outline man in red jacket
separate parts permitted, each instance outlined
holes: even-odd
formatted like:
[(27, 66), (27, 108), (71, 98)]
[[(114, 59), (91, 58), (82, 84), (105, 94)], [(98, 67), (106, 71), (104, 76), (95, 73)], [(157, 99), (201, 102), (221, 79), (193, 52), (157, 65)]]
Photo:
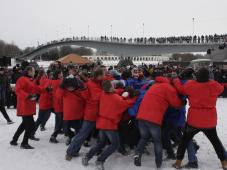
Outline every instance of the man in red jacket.
[(155, 84), (150, 87), (150, 88), (145, 95), (144, 98), (141, 103), (137, 116), (140, 134), (141, 138), (139, 142), (136, 150), (136, 154), (134, 158), (134, 164), (137, 166), (141, 166), (141, 159), (143, 152), (144, 154), (144, 149), (150, 137), (152, 137), (154, 144), (155, 156), (155, 160), (157, 168), (160, 168), (162, 164), (162, 152), (161, 131), (161, 127), (164, 114), (169, 106), (172, 106), (178, 108), (182, 106), (182, 101), (178, 96), (176, 89), (171, 85), (168, 79), (162, 76), (159, 76), (163, 74), (157, 72), (153, 74), (153, 77), (155, 77)]
[(17, 116), (21, 116), (22, 118), (22, 123), (21, 123), (13, 137), (13, 139), (10, 143), (10, 144), (15, 146), (19, 144), (17, 142), (21, 134), (25, 131), (23, 140), (21, 144), (21, 148), (24, 149), (34, 149), (33, 147), (28, 144), (28, 140), (32, 133), (34, 129), (35, 125), (33, 115), (35, 115), (36, 111), (36, 94), (41, 92), (41, 90), (33, 81), (33, 80), (35, 73), (35, 69), (32, 67), (28, 66), (25, 71), (25, 75), (19, 78), (16, 84), (17, 105)]
[(61, 82), (62, 84), (63, 74), (61, 70), (55, 70), (53, 74), (53, 80), (51, 80), (52, 94), (53, 114), (54, 112), (55, 116), (55, 127), (54, 131), (51, 136), (49, 142), (52, 143), (58, 143), (57, 136), (61, 133), (63, 125), (63, 99), (57, 97), (57, 91), (60, 87)]
[[(85, 106), (85, 101), (82, 96), (81, 93), (81, 89), (83, 88), (81, 83), (79, 83), (79, 80), (72, 75), (69, 75), (68, 77), (64, 79), (60, 86), (57, 90), (56, 94), (58, 98), (63, 100), (63, 114), (64, 126), (65, 134), (68, 138), (65, 145), (69, 145), (71, 143), (71, 139), (75, 136), (75, 132), (78, 133), (81, 127), (81, 122), (83, 118)], [(74, 131), (70, 130), (72, 129), (76, 130)]]
[(90, 134), (91, 134), (92, 130), (95, 129), (96, 121), (99, 111), (99, 107), (100, 97), (102, 93), (102, 82), (104, 78), (104, 73), (102, 69), (97, 69), (94, 73), (93, 78), (86, 83), (87, 88), (86, 89), (83, 94), (86, 94), (84, 95), (83, 95), (86, 101), (86, 105), (84, 115), (83, 122), (82, 126), (80, 130), (73, 139), (70, 145), (67, 150), (66, 158), (69, 162), (72, 158), (72, 157), (78, 155), (80, 149), (82, 145)]
[(210, 141), (214, 148), (221, 162), (223, 169), (227, 170), (227, 164), (225, 154), (225, 150), (217, 134), (216, 128), (217, 124), (217, 116), (216, 105), (217, 97), (223, 92), (224, 88), (221, 84), (213, 80), (209, 80), (209, 71), (205, 68), (200, 68), (196, 74), (196, 81), (194, 80), (188, 81), (186, 84), (182, 85), (179, 80), (175, 80), (174, 84), (179, 92), (184, 95), (188, 96), (189, 102), (189, 107), (187, 119), (187, 124), (185, 128), (183, 136), (177, 152), (177, 161), (173, 166), (177, 169), (181, 168), (181, 163), (184, 157), (186, 147), (189, 141), (199, 132), (203, 132)]
[[(47, 78), (48, 77), (44, 74), (40, 79), (39, 82), (39, 86), (42, 88), (46, 88), (50, 90), (44, 92), (40, 94), (39, 101), (39, 110), (38, 117), (35, 123), (35, 128), (33, 133), (32, 136), (33, 139), (38, 141), (39, 139), (35, 137), (35, 134), (38, 129), (38, 127), (43, 123), (41, 122), (46, 122), (47, 119), (45, 118), (49, 118), (52, 111), (52, 95), (51, 88), (48, 87), (51, 87), (51, 80)], [(43, 126), (42, 128), (44, 128)]]
[(104, 91), (101, 96), (100, 101), (100, 107), (99, 114), (96, 125), (96, 128), (100, 130), (99, 133), (99, 139), (97, 142), (90, 150), (82, 160), (82, 165), (87, 166), (90, 159), (99, 151), (105, 147), (108, 142), (109, 141), (110, 141), (110, 145), (101, 153), (96, 162), (96, 166), (101, 170), (104, 170), (104, 163), (107, 158), (118, 149), (120, 144), (118, 132), (118, 123), (120, 122), (123, 112), (128, 108), (134, 104), (136, 99), (134, 98), (129, 99), (125, 99), (114, 92), (114, 87), (111, 81), (107, 80), (103, 82), (103, 89)]

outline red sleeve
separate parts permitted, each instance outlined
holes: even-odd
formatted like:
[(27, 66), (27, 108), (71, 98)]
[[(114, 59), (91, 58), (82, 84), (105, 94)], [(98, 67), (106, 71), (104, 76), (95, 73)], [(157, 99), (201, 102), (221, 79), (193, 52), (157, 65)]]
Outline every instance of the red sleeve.
[(180, 80), (181, 79), (176, 78), (178, 79), (174, 79), (173, 83), (178, 92), (183, 95), (188, 95), (187, 92), (186, 86), (181, 83)]
[(212, 87), (213, 95), (219, 96), (224, 90), (224, 86), (216, 81), (212, 80), (211, 79), (212, 83)]
[(170, 86), (167, 90), (166, 88), (167, 93), (166, 94), (167, 100), (171, 106), (175, 107), (176, 108), (180, 108), (182, 105), (182, 101), (178, 96), (177, 90), (173, 87)]

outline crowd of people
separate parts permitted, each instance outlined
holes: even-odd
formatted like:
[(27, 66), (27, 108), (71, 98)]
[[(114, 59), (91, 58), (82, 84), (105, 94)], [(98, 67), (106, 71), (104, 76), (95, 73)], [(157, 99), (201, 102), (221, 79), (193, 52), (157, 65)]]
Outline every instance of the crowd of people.
[[(156, 66), (150, 65), (119, 67), (108, 67), (95, 65), (89, 66), (62, 65), (61, 63), (56, 62), (51, 65), (47, 71), (43, 69), (36, 70), (33, 66), (28, 65), (21, 67), (18, 66), (14, 68), (11, 80), (16, 84), (11, 90), (14, 97), (14, 105), (17, 110), (17, 116), (21, 117), (22, 121), (9, 144), (17, 147), (19, 138), (24, 131), (24, 136), (20, 146), (23, 149), (35, 149), (29, 144), (29, 140), (40, 141), (36, 134), (39, 127), (41, 131), (46, 130), (45, 126), (51, 114), (55, 114), (55, 126), (53, 132), (50, 136), (49, 142), (55, 144), (59, 143), (57, 137), (63, 133), (66, 137), (66, 144), (67, 146), (65, 159), (69, 161), (80, 156), (79, 153), (82, 147), (90, 147), (90, 150), (82, 158), (82, 164), (87, 167), (91, 159), (97, 154), (96, 166), (100, 170), (104, 170), (104, 163), (113, 153), (117, 151), (123, 155), (127, 155), (129, 150), (135, 150), (134, 161), (135, 166), (142, 166), (142, 155), (151, 152), (146, 145), (153, 143), (154, 147), (155, 159), (156, 168), (161, 168), (163, 160), (169, 159), (177, 161), (172, 166), (177, 169), (183, 168), (190, 169), (199, 167), (196, 154), (200, 147), (193, 138), (199, 132), (203, 132), (206, 136), (213, 146), (224, 170), (227, 170), (227, 153), (217, 134), (216, 128), (217, 124), (217, 119), (216, 102), (218, 97), (223, 91), (227, 83), (219, 83), (211, 78), (211, 73), (209, 69), (205, 68), (201, 68), (196, 71), (191, 68), (158, 65)], [(1, 111), (9, 124), (13, 123), (4, 109), (6, 94), (4, 89), (8, 88), (6, 72), (2, 68), (0, 71), (0, 91)], [(182, 163), (186, 150), (188, 155), (188, 163), (182, 166)], [(36, 113), (37, 100), (39, 105), (39, 111), (37, 120), (33, 120)], [(188, 101), (189, 109), (185, 109)], [(164, 150), (166, 153), (166, 158), (163, 154)], [(175, 147), (177, 147), (177, 151), (175, 154)]]
[(85, 40), (94, 41), (100, 41), (105, 42), (120, 43), (139, 44), (187, 44), (193, 44), (191, 43), (198, 44), (218, 43), (221, 44), (227, 42), (227, 35), (225, 34), (216, 34), (212, 35), (204, 35), (198, 36), (200, 35), (177, 36), (149, 37), (141, 37), (131, 38), (121, 37), (107, 36), (95, 37), (97, 38), (82, 36), (83, 37), (74, 36), (71, 38), (64, 38), (60, 40), (54, 40), (46, 44), (42, 44), (38, 46), (38, 48), (42, 47), (46, 45), (54, 44), (59, 42), (70, 41), (87, 41)]

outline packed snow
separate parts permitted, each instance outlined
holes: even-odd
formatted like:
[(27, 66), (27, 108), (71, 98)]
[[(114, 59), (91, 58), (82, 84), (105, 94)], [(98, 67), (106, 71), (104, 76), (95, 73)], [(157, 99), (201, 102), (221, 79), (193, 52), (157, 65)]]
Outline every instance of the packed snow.
[[(52, 133), (54, 125), (54, 114), (49, 121), (46, 126), (48, 131), (40, 132), (38, 129), (37, 137), (41, 138), (39, 142), (30, 141), (30, 144), (36, 148), (33, 150), (22, 150), (19, 146), (15, 147), (9, 145), (9, 142), (21, 121), (21, 117), (16, 117), (16, 113), (15, 109), (8, 109), (8, 113), (15, 123), (12, 125), (7, 125), (5, 121), (0, 114), (0, 151), (1, 155), (0, 164), (0, 170), (68, 170), (95, 170), (95, 158), (90, 161), (90, 165), (87, 167), (83, 167), (81, 164), (81, 157), (75, 158), (70, 162), (65, 161), (64, 157), (66, 149), (65, 140), (64, 136), (62, 135), (58, 137), (60, 144), (50, 144), (49, 141), (50, 134)], [(118, 153), (116, 153), (109, 158), (105, 164), (106, 170), (148, 170), (155, 169), (153, 147), (151, 144), (151, 155), (144, 155), (142, 162), (142, 167), (135, 167), (133, 163), (133, 152), (128, 156), (123, 156)], [(200, 132), (195, 138), (200, 146), (197, 156), (198, 156), (199, 164), (201, 170), (214, 170), (221, 169), (221, 166), (217, 157), (214, 150), (209, 142), (204, 135)], [(217, 107), (219, 120), (218, 121), (218, 134), (224, 145), (227, 149), (227, 99), (220, 98), (218, 100)], [(164, 161), (163, 169), (169, 170), (174, 169), (170, 167), (174, 161)], [(88, 148), (82, 148), (81, 155), (87, 152)], [(184, 163), (188, 162), (187, 161), (187, 153), (185, 156)], [(19, 142), (21, 141), (22, 135)]]

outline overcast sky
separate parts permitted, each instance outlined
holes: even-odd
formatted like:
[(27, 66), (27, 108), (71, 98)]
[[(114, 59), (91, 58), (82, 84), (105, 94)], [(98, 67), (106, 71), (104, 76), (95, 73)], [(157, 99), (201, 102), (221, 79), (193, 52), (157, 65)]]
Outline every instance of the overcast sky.
[(89, 36), (111, 35), (111, 24), (113, 36), (138, 37), (143, 35), (143, 22), (144, 24), (144, 32), (145, 36), (159, 36), (182, 35), (191, 35), (193, 29), (192, 18), (195, 17), (195, 33), (200, 34), (227, 33), (227, 0), (0, 0), (0, 38), (8, 42), (13, 42), (23, 48), (27, 46), (36, 46), (38, 42), (43, 43), (50, 40), (59, 39), (63, 37), (88, 35), (88, 24), (89, 26)]

